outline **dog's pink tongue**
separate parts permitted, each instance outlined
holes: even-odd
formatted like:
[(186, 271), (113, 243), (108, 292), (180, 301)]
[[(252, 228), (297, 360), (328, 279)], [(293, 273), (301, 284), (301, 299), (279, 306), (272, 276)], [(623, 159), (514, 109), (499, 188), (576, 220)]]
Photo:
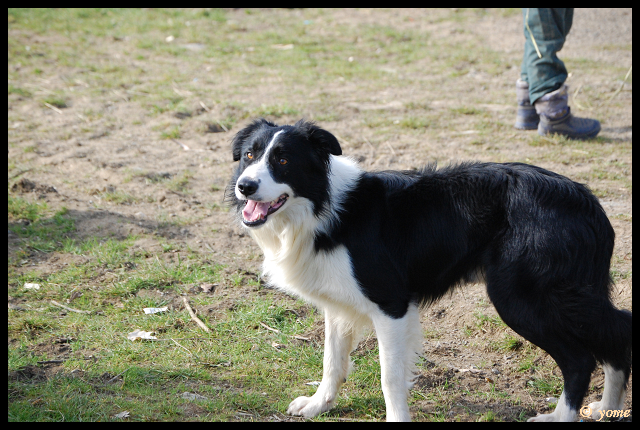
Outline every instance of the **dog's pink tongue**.
[(245, 220), (251, 222), (256, 221), (267, 216), (268, 210), (270, 206), (270, 202), (260, 202), (248, 200), (243, 210), (243, 216)]

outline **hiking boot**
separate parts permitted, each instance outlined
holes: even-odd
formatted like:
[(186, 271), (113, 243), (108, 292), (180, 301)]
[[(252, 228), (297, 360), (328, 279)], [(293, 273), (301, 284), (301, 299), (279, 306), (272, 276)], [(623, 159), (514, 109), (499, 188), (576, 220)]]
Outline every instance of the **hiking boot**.
[(568, 86), (563, 84), (561, 88), (545, 95), (538, 99), (534, 104), (535, 109), (540, 118), (538, 129), (538, 135), (560, 134), (572, 139), (577, 139), (581, 140), (593, 138), (598, 134), (601, 128), (599, 121), (593, 119), (583, 118), (579, 118), (572, 115), (568, 103)]
[(534, 107), (530, 102), (529, 91), (529, 86), (527, 82), (518, 79), (516, 83), (517, 109), (516, 121), (514, 125), (516, 129), (527, 130), (533, 130), (538, 128), (539, 120), (539, 116)]

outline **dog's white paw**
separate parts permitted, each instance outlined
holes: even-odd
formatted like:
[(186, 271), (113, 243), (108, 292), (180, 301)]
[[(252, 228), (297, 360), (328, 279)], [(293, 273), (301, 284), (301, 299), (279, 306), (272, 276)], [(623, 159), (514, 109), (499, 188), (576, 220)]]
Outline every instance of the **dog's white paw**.
[(328, 411), (332, 407), (334, 402), (327, 401), (320, 396), (315, 395), (311, 397), (302, 396), (297, 398), (291, 402), (286, 412), (291, 415), (297, 415), (309, 418), (314, 417), (324, 412)]
[(608, 411), (622, 411), (624, 408), (624, 403), (622, 402), (618, 405), (613, 404), (605, 405), (603, 400), (598, 402), (589, 403), (588, 407), (590, 408), (591, 413), (590, 417), (595, 420), (600, 421), (607, 421), (607, 415), (606, 415)]
[(540, 414), (527, 420), (529, 422), (571, 422), (575, 420), (576, 415), (574, 410), (564, 407), (564, 405), (559, 405), (554, 412), (547, 414)]
[(529, 422), (556, 422), (560, 421), (558, 415), (553, 413), (549, 413), (551, 414), (540, 414), (527, 420)]
[(596, 419), (600, 417), (601, 415), (600, 411), (605, 411), (606, 413), (606, 408), (602, 407), (604, 406), (602, 401), (598, 401), (600, 402), (593, 402), (588, 405), (591, 411), (591, 418)]

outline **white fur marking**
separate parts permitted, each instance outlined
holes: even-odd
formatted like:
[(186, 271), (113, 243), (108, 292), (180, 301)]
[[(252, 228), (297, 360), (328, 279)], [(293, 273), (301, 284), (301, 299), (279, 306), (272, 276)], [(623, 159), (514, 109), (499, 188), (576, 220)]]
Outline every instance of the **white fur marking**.
[(407, 399), (409, 389), (413, 384), (415, 373), (415, 363), (421, 351), (422, 337), (418, 307), (410, 304), (408, 311), (402, 318), (396, 319), (390, 317), (378, 310), (377, 314), (373, 318), (373, 322), (379, 343), (382, 389), (385, 398), (387, 421), (411, 421)]
[(356, 162), (348, 157), (330, 155), (330, 200), (327, 207), (328, 215), (322, 222), (317, 230), (325, 232), (330, 229), (332, 223), (336, 222), (339, 216), (338, 213), (342, 206), (343, 200), (349, 190), (353, 188), (355, 183), (362, 173)]
[[(280, 129), (272, 138), (265, 150), (261, 158), (256, 162), (247, 167), (237, 180), (238, 184), (243, 179), (248, 178), (259, 183), (259, 188), (255, 194), (251, 195), (251, 200), (265, 202), (277, 200), (283, 194), (287, 194), (292, 197), (293, 191), (287, 184), (275, 182), (271, 174), (268, 163), (269, 154), (279, 134), (285, 131)], [(246, 197), (239, 190), (236, 184), (235, 192), (236, 196), (239, 200), (246, 200)]]
[(597, 420), (602, 417), (602, 412), (606, 413), (609, 410), (623, 410), (626, 391), (624, 388), (625, 379), (623, 370), (616, 370), (611, 366), (605, 363), (603, 364), (603, 368), (605, 375), (605, 379), (603, 396), (600, 402), (594, 402), (588, 405), (592, 411), (591, 418)]
[(565, 399), (565, 395), (564, 390), (558, 401), (557, 405), (555, 409), (552, 413), (546, 414), (540, 414), (535, 417), (528, 419), (528, 422), (573, 422), (577, 415), (577, 411), (571, 408), (568, 404)]
[(268, 154), (272, 148), (279, 134), (284, 133), (284, 130), (281, 130), (274, 134), (274, 135), (271, 140), (267, 146), (265, 150), (261, 161), (266, 160), (267, 157), (268, 159)]
[(328, 311), (325, 314), (325, 338), (323, 368), (323, 379), (316, 393), (312, 397), (300, 396), (290, 403), (287, 413), (294, 415), (299, 415), (307, 417), (313, 417), (331, 409), (334, 405), (337, 398), (339, 388), (345, 381), (351, 366), (349, 355), (354, 346), (354, 335), (352, 329), (343, 324)]

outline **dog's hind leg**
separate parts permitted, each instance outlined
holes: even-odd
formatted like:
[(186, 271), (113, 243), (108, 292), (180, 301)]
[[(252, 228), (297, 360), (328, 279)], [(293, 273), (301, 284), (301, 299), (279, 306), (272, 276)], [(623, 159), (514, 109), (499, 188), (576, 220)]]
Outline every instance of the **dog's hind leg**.
[(571, 313), (561, 307), (566, 303), (573, 305), (569, 300), (563, 301), (559, 300), (550, 293), (542, 299), (530, 295), (527, 289), (522, 287), (516, 282), (510, 285), (498, 282), (510, 278), (506, 275), (496, 276), (496, 272), (489, 271), (487, 291), (502, 320), (517, 333), (544, 350), (556, 361), (562, 373), (564, 381), (564, 389), (553, 413), (537, 415), (528, 421), (554, 422), (569, 422), (575, 420), (589, 385), (591, 373), (596, 365), (596, 360), (587, 345), (567, 334), (575, 327), (580, 325), (572, 317)]
[[(570, 422), (574, 421), (581, 406), (584, 397), (588, 389), (591, 373), (596, 366), (596, 362), (591, 353), (577, 344), (560, 344), (558, 339), (551, 346), (543, 344), (539, 346), (546, 350), (557, 363), (562, 373), (564, 380), (564, 389), (553, 412), (548, 414), (540, 414), (527, 420), (529, 421), (546, 422)], [(549, 337), (553, 337), (553, 333), (549, 333)]]
[(407, 400), (409, 388), (412, 386), (415, 375), (415, 364), (422, 347), (422, 336), (418, 308), (411, 304), (406, 314), (401, 318), (392, 318), (382, 313), (372, 318), (379, 344), (382, 388), (386, 405), (386, 415), (387, 421), (410, 421), (410, 415)]
[(631, 369), (632, 331), (632, 315), (628, 311), (609, 308), (608, 316), (602, 320), (609, 322), (607, 327), (602, 327), (601, 333), (597, 334), (596, 346), (601, 346), (597, 350), (598, 357), (603, 363), (605, 378), (603, 395), (601, 401), (588, 404), (592, 412), (591, 418), (595, 420), (601, 420), (608, 411), (623, 411), (627, 385)]
[(325, 338), (323, 366), (323, 378), (315, 394), (311, 397), (303, 396), (297, 398), (290, 403), (286, 413), (293, 415), (300, 415), (308, 418), (316, 416), (331, 409), (334, 405), (337, 398), (339, 388), (345, 381), (350, 369), (350, 362), (349, 355), (353, 346), (355, 335), (353, 331), (354, 327), (348, 327), (339, 319), (326, 310), (325, 315)]
[(604, 391), (601, 401), (590, 403), (589, 406), (591, 410), (591, 417), (595, 420), (600, 420), (608, 410), (622, 411), (624, 408), (624, 403), (626, 392), (626, 384), (627, 378), (623, 370), (618, 370), (609, 364), (605, 363), (603, 367), (605, 375)]

